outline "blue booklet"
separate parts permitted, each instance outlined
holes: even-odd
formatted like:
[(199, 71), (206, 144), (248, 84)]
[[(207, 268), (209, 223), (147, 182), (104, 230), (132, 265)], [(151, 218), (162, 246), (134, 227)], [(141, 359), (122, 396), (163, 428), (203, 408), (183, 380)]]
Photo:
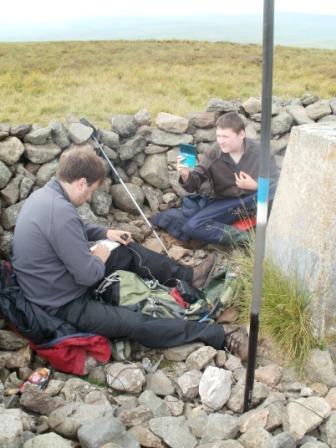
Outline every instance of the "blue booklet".
[(191, 169), (195, 168), (197, 162), (196, 153), (196, 149), (194, 145), (190, 144), (180, 144), (180, 148), (179, 152), (180, 152), (181, 159), (180, 163), (184, 166)]

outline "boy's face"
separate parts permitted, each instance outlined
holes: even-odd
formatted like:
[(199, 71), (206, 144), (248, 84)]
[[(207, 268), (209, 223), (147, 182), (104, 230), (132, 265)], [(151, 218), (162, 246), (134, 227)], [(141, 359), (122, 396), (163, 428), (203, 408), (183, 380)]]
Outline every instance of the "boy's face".
[(242, 129), (238, 134), (230, 128), (224, 129), (217, 128), (216, 133), (217, 142), (221, 149), (223, 153), (227, 153), (238, 152), (242, 150), (244, 142), (245, 133)]

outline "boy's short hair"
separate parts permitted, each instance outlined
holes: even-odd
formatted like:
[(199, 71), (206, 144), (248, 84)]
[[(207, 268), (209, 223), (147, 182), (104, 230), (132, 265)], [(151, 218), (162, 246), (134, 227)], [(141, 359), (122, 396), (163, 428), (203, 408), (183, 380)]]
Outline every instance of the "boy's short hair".
[(219, 117), (216, 123), (217, 130), (218, 129), (231, 129), (237, 134), (240, 132), (245, 130), (245, 124), (241, 117), (236, 113), (234, 112), (229, 112)]
[(57, 177), (62, 181), (69, 183), (71, 183), (82, 178), (85, 178), (88, 184), (91, 185), (98, 181), (100, 185), (104, 180), (106, 176), (106, 167), (104, 161), (96, 153), (92, 148), (75, 148), (63, 152), (61, 156), (57, 172)]

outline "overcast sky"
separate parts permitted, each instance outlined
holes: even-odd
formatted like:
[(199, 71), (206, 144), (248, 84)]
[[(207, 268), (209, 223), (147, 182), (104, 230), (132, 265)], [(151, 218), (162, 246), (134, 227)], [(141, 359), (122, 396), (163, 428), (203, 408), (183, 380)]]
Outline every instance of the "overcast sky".
[[(41, 0), (5, 0), (1, 6), (0, 23), (17, 24), (22, 21), (34, 23), (45, 22), (52, 23), (70, 19), (95, 17), (140, 16), (151, 16), (155, 15), (168, 16), (186, 16), (210, 14), (262, 14), (263, 0), (121, 0), (80, 0), (59, 0), (55, 1)], [(297, 12), (311, 14), (321, 14), (336, 15), (336, 0), (275, 0), (275, 12)]]

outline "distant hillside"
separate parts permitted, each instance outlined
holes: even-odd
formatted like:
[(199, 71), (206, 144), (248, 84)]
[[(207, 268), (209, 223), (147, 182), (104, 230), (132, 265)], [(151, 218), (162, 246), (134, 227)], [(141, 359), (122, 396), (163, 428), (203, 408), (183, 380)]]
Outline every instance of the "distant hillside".
[[(0, 122), (34, 122), (47, 123), (50, 118), (62, 118), (68, 113), (88, 116), (97, 123), (104, 123), (111, 113), (132, 113), (146, 107), (154, 117), (159, 110), (183, 115), (204, 109), (209, 99), (215, 97), (226, 99), (239, 98), (243, 100), (261, 94), (262, 51), (259, 45), (248, 45), (187, 41), (113, 41), (81, 42), (70, 42), (23, 44), (0, 44)], [(309, 90), (323, 98), (336, 97), (336, 51), (326, 50), (276, 47), (274, 66), (274, 95), (286, 97), (299, 97)]]
[[(262, 37), (262, 15), (231, 15), (221, 16), (215, 15), (214, 11), (210, 11), (208, 16), (169, 17), (94, 17), (87, 19), (68, 20), (65, 16), (63, 21), (51, 23), (20, 23), (20, 27), (8, 24), (5, 17), (0, 20), (0, 41), (52, 41), (75, 40), (127, 40), (170, 39), (219, 41), (260, 44)], [(336, 49), (336, 16), (300, 14), (290, 13), (276, 13), (275, 18), (275, 44), (292, 46)]]

